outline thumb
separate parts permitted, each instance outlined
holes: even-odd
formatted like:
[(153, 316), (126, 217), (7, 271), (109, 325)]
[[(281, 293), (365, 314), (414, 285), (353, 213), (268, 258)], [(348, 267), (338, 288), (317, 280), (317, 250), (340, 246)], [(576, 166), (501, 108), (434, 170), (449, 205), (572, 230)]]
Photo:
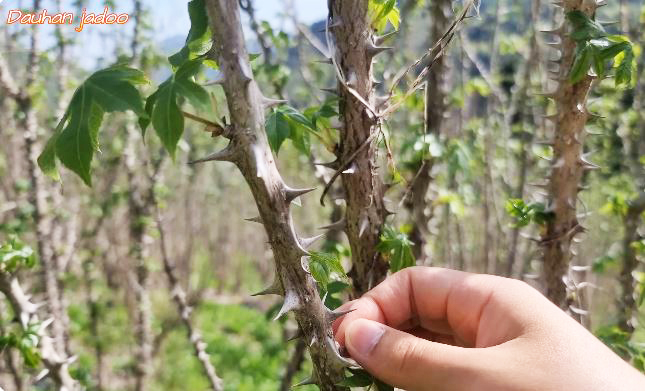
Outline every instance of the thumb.
[(477, 363), (481, 360), (477, 349), (469, 349), (431, 342), (367, 319), (357, 319), (349, 325), (345, 333), (345, 342), (350, 355), (357, 361), (369, 372), (381, 380), (396, 387), (411, 390), (464, 390), (469, 389), (475, 379)]

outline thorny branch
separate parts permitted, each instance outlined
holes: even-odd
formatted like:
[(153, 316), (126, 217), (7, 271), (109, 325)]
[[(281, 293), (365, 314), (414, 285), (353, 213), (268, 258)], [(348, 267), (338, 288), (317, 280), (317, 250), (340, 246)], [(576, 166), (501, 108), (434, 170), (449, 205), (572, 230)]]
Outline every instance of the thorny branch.
[(57, 386), (58, 391), (76, 391), (81, 389), (80, 385), (70, 376), (68, 367), (70, 363), (74, 361), (75, 357), (67, 358), (61, 357), (54, 346), (54, 340), (45, 331), (48, 325), (52, 324), (52, 319), (41, 323), (37, 313), (38, 306), (29, 300), (29, 296), (25, 293), (16, 277), (0, 270), (0, 290), (6, 297), (16, 317), (19, 321), (20, 326), (25, 332), (31, 325), (40, 324), (37, 332), (39, 339), (38, 348), (41, 359), (46, 369), (46, 371), (40, 375), (40, 379), (48, 375)]

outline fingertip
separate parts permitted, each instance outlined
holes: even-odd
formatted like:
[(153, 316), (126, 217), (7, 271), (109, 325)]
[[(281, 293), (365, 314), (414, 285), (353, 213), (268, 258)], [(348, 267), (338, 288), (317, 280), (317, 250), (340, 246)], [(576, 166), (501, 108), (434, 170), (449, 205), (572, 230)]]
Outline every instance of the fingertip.
[(374, 321), (366, 319), (356, 319), (348, 325), (345, 334), (345, 338), (346, 346), (352, 357), (358, 360), (363, 361), (367, 360), (385, 332), (385, 328), (384, 325)]

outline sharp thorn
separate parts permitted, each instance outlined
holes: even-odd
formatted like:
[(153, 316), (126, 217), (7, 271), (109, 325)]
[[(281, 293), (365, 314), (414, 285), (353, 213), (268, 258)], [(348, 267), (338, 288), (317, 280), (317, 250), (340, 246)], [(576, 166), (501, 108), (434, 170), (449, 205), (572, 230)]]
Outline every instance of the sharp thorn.
[(344, 217), (339, 220), (338, 221), (326, 226), (321, 227), (318, 229), (327, 230), (343, 230), (346, 226), (346, 221)]
[(313, 385), (317, 384), (316, 381), (316, 380), (313, 375), (292, 386), (292, 388), (306, 385)]
[(381, 53), (385, 51), (391, 50), (394, 48), (390, 47), (385, 47), (376, 45), (369, 41), (368, 40), (368, 44), (366, 46), (366, 52), (369, 57), (372, 58)]
[(336, 170), (340, 167), (340, 162), (337, 160), (332, 162), (326, 163), (314, 163), (314, 165), (321, 166)]
[(362, 237), (367, 228), (368, 228), (369, 222), (367, 217), (364, 217), (361, 221), (359, 231), (359, 238)]
[(289, 203), (293, 202), (296, 199), (302, 195), (306, 194), (315, 190), (316, 188), (294, 189), (286, 187), (284, 190), (285, 198), (286, 202)]
[(343, 357), (340, 353), (336, 340), (330, 337), (326, 337), (326, 345), (327, 349), (333, 353), (333, 358), (338, 361), (342, 367), (351, 368), (360, 368), (360, 365), (354, 360), (350, 358)]
[(334, 28), (341, 26), (342, 23), (341, 22), (340, 18), (336, 18), (338, 19), (334, 21), (330, 24), (324, 28), (317, 31), (321, 33), (326, 32), (327, 28), (331, 29)]
[(321, 91), (337, 96), (339, 96), (339, 94), (336, 88), (321, 88)]
[(348, 168), (346, 170), (342, 171), (342, 174), (353, 174), (355, 173), (357, 168), (355, 164), (353, 162), (352, 165)]
[(275, 316), (274, 321), (279, 319), (287, 313), (296, 310), (300, 308), (300, 300), (297, 293), (291, 290), (288, 290), (285, 295), (284, 302), (277, 315)]
[(225, 161), (232, 162), (234, 159), (234, 154), (230, 145), (220, 151), (211, 154), (203, 158), (192, 161), (187, 164), (191, 165), (212, 161)]
[(255, 216), (257, 217), (249, 218), (245, 219), (245, 221), (252, 222), (256, 223), (263, 224), (262, 218), (259, 216)]
[(379, 36), (375, 36), (374, 39), (374, 43), (377, 47), (381, 45), (390, 38), (395, 36), (399, 31), (400, 30), (395, 30), (390, 32)]
[(586, 170), (593, 170), (602, 168), (600, 166), (593, 163), (588, 160), (588, 155), (589, 157), (590, 153), (586, 154), (584, 154), (580, 157), (579, 164)]
[(301, 338), (305, 335), (299, 327), (295, 334), (286, 340), (289, 342), (300, 338)]
[(272, 295), (283, 295), (284, 291), (281, 284), (280, 283), (278, 278), (276, 277), (275, 281), (270, 286), (265, 289), (261, 291), (251, 295), (251, 296)]
[(262, 102), (263, 106), (266, 108), (270, 108), (278, 106), (284, 104), (288, 103), (288, 100), (274, 99), (263, 97)]
[(356, 310), (357, 309), (353, 309), (342, 311), (337, 311), (339, 310), (334, 311), (327, 309), (326, 312), (326, 319), (329, 324), (333, 323), (336, 320)]
[(316, 236), (308, 238), (303, 238), (299, 239), (299, 241), (301, 245), (304, 249), (308, 249), (317, 241), (324, 236), (325, 236), (325, 234), (321, 234)]

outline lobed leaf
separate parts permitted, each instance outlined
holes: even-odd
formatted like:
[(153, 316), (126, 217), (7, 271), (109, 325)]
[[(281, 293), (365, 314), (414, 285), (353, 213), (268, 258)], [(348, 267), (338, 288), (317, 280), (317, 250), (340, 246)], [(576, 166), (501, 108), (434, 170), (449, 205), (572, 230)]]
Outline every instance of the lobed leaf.
[(143, 106), (143, 101), (135, 85), (149, 82), (141, 71), (122, 65), (116, 65), (96, 72), (86, 79), (84, 83), (76, 90), (64, 115), (38, 159), (38, 163), (43, 173), (57, 180), (61, 179), (56, 167), (56, 157), (66, 167), (77, 174), (87, 185), (91, 186), (91, 164), (94, 152), (99, 151), (99, 141), (98, 134), (103, 119), (104, 113), (131, 110), (143, 118), (148, 117)]

